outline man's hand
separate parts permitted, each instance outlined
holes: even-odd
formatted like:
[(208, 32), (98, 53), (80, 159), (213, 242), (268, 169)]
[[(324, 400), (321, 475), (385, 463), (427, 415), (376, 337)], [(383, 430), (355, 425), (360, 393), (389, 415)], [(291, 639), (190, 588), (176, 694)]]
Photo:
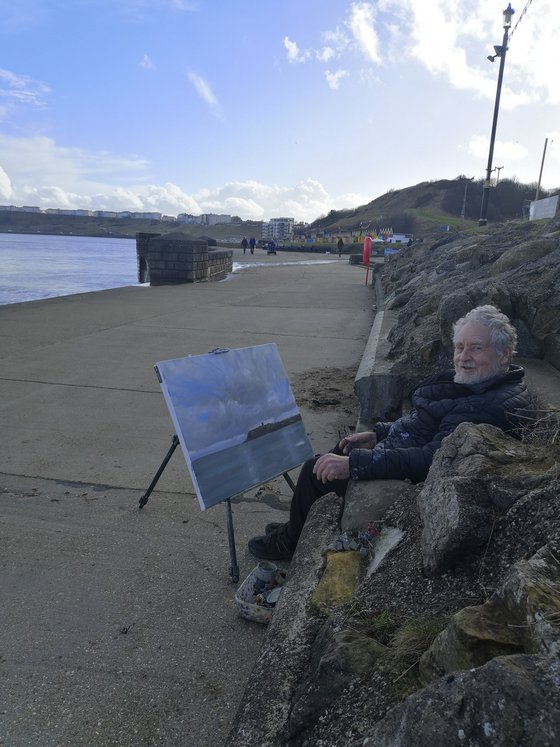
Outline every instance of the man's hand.
[(375, 432), (361, 432), (348, 435), (341, 440), (338, 445), (339, 449), (346, 455), (349, 454), (352, 448), (356, 448), (373, 449), (377, 442), (377, 437)]
[(314, 466), (313, 472), (317, 478), (325, 484), (331, 481), (339, 479), (345, 479), (350, 477), (349, 457), (336, 455), (329, 453), (319, 457)]

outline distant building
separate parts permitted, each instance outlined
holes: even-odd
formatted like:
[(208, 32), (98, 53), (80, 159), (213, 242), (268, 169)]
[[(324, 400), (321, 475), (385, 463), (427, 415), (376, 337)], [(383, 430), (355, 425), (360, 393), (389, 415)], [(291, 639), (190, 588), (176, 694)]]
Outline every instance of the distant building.
[(28, 207), (30, 206), (20, 207), (11, 205), (9, 206), (0, 206), (0, 211), (19, 212), (27, 212), (42, 213), (43, 211), (38, 207)]
[(130, 215), (131, 218), (145, 220), (155, 220), (159, 221), (162, 220), (162, 214), (159, 212), (132, 212)]
[(231, 215), (221, 214), (202, 214), (201, 219), (203, 224), (208, 225), (227, 224), (231, 223)]
[(113, 211), (109, 211), (97, 210), (92, 212), (94, 217), (109, 218), (115, 218), (119, 217), (119, 213)]
[(190, 224), (202, 224), (202, 215), (196, 216), (190, 214), (182, 213), (177, 216), (177, 220), (179, 223)]
[(11, 205), (0, 205), (0, 211), (13, 212), (28, 212), (52, 215), (77, 216), (116, 219), (130, 219), (160, 221), (170, 223), (176, 222), (188, 224), (197, 224), (207, 225), (228, 224), (232, 222), (232, 216), (228, 214), (218, 214), (210, 213), (197, 216), (182, 213), (177, 216), (164, 215), (160, 212), (143, 212), (98, 210), (49, 208), (44, 210), (39, 207), (29, 206), (20, 207)]
[(267, 222), (263, 222), (262, 227), (262, 239), (273, 239), (277, 240), (288, 239), (292, 237), (294, 226), (294, 218), (285, 218), (274, 218)]

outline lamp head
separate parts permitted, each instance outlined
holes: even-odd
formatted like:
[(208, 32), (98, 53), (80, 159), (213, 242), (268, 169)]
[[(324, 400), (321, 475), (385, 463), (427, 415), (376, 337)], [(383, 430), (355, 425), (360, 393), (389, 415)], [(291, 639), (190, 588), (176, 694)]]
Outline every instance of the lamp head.
[(503, 28), (505, 29), (511, 27), (512, 17), (516, 11), (511, 7), (511, 3), (508, 3), (508, 7), (503, 11)]
[(494, 49), (495, 53), (494, 55), (490, 55), (486, 58), (492, 62), (494, 62), (496, 58), (499, 58), (503, 56), (504, 51), (504, 47), (500, 45), (494, 45)]

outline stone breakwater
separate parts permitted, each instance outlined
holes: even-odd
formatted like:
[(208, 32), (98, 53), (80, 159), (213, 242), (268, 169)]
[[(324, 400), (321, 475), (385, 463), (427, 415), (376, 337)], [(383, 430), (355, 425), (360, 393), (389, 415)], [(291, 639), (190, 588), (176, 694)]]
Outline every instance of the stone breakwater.
[(152, 285), (165, 285), (200, 282), (211, 280), (223, 280), (233, 267), (233, 250), (217, 250), (210, 248), (205, 240), (193, 240), (178, 232), (173, 232), (162, 236), (158, 234), (138, 233), (136, 238), (137, 244), (138, 278), (140, 283), (148, 282)]
[[(438, 747), (468, 743), (504, 747), (515, 744), (552, 745), (560, 742), (560, 503), (560, 463), (558, 411), (558, 357), (560, 326), (560, 224), (555, 220), (546, 225), (508, 224), (485, 234), (447, 236), (411, 246), (387, 264), (376, 281), (378, 314), (356, 381), (361, 423), (401, 412), (407, 389), (436, 367), (448, 367), (451, 354), (450, 323), (477, 304), (494, 303), (510, 316), (519, 332), (519, 351), (536, 397), (521, 443), (490, 426), (462, 425), (444, 441), (424, 484), (359, 483), (350, 487), (344, 505), (331, 493), (313, 507), (293, 560), (288, 579), (228, 739), (228, 747), (279, 745), (336, 747), (366, 745)], [(349, 574), (334, 546), (342, 528), (361, 531), (373, 519), (383, 534), (397, 529), (401, 536), (371, 574), (371, 561), (362, 564), (362, 576)]]

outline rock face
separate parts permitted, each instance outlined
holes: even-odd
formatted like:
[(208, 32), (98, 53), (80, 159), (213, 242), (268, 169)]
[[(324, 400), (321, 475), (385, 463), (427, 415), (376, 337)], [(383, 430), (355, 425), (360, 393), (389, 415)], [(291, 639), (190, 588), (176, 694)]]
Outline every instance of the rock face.
[(560, 661), (556, 658), (533, 656), (498, 657), (482, 667), (438, 680), (434, 685), (411, 697), (401, 706), (396, 708), (374, 727), (363, 743), (364, 747), (404, 747), (408, 745), (429, 745), (433, 747), (450, 747), (454, 745), (490, 745), (497, 747), (529, 746), (534, 747), (552, 747), (557, 744), (560, 733), (560, 715), (558, 695), (558, 683), (560, 679)]
[[(424, 484), (392, 483), (386, 493), (380, 483), (363, 483), (349, 490), (341, 522), (334, 523), (334, 505), (325, 497), (304, 528), (304, 545), (291, 566), (300, 580), (299, 566), (315, 554), (315, 570), (304, 578), (307, 583), (329, 583), (322, 556), (329, 555), (340, 527), (362, 529), (372, 520), (381, 526), (381, 537), (398, 537), (372, 573), (370, 561), (363, 562), (361, 579), (349, 601), (323, 587), (320, 605), (311, 604), (313, 589), (291, 613), (283, 604), (254, 670), (263, 677), (273, 659), (282, 664), (271, 680), (280, 703), (271, 704), (266, 729), (250, 715), (258, 698), (249, 687), (228, 744), (261, 747), (448, 747), (455, 745), (498, 747), (553, 747), (560, 742), (560, 415), (547, 415), (544, 427), (528, 427), (518, 440), (488, 425), (463, 424), (443, 441)], [(494, 303), (513, 319), (518, 330), (520, 353), (557, 363), (560, 359), (560, 224), (551, 222), (547, 228), (530, 223), (507, 225), (487, 236), (444, 236), (434, 242), (406, 249), (385, 267), (384, 285), (395, 322), (384, 342), (381, 375), (398, 383), (403, 393), (435, 368), (448, 367), (451, 355), (450, 323), (477, 304)], [(384, 383), (370, 392), (389, 391)]]
[[(229, 745), (355, 747), (362, 744), (413, 747), (460, 745), (557, 745), (560, 741), (560, 449), (554, 443), (542, 446), (524, 444), (490, 426), (463, 424), (445, 440), (424, 485), (412, 486), (406, 483), (383, 518), (384, 528), (397, 527), (403, 537), (369, 577), (364, 562), (363, 577), (349, 604), (305, 604), (305, 609), (281, 607), (273, 642), (264, 648), (255, 671), (267, 680), (284, 704), (268, 709), (282, 718), (268, 719), (266, 732), (261, 723), (250, 730), (251, 692), (246, 694), (245, 714), (231, 734)], [(298, 579), (313, 552), (317, 557), (316, 571), (304, 578), (328, 583), (317, 540), (323, 538), (322, 554), (331, 552), (336, 535), (333, 496), (316, 505), (304, 530), (302, 556), (292, 564)]]
[(554, 456), (531, 446), (512, 439), (504, 440), (501, 430), (484, 424), (477, 429), (470, 428), (468, 424), (462, 424), (445, 440), (441, 449), (436, 453), (430, 473), (419, 496), (419, 507), (422, 524), (421, 552), (425, 572), (433, 576), (454, 565), (457, 560), (481, 549), (489, 539), (497, 513), (507, 511), (523, 491), (547, 483), (555, 466)]

